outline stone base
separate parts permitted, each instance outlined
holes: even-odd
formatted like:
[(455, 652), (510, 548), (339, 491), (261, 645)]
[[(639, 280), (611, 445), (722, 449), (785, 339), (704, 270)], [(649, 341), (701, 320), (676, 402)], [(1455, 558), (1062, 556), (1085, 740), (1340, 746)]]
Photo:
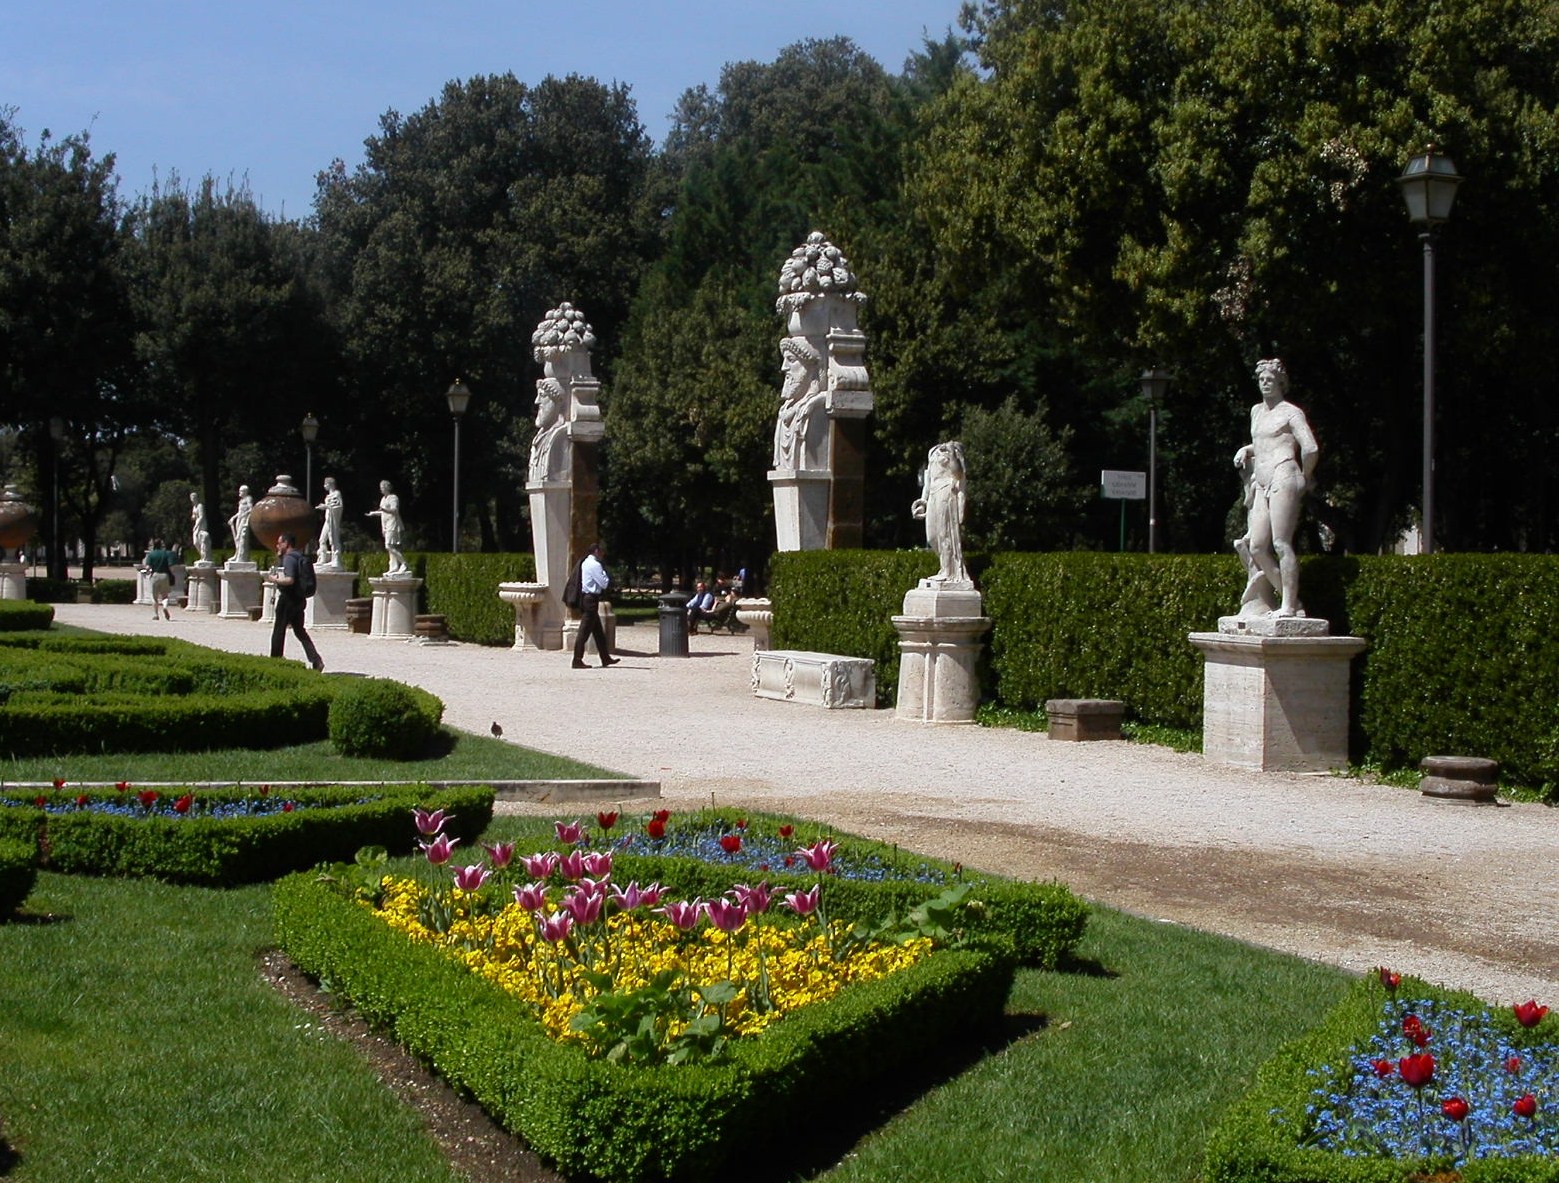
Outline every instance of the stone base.
[(224, 619), (238, 619), (247, 620), (251, 618), (251, 609), (258, 608), (262, 603), (261, 576), (256, 564), (246, 564), (247, 570), (229, 563), (219, 572), (220, 586), (220, 617)]
[(1422, 796), (1444, 803), (1474, 805), (1496, 805), (1499, 762), (1487, 758), (1450, 756), (1427, 756), (1420, 761), (1420, 768), (1425, 774), (1419, 783)]
[(832, 479), (830, 472), (775, 469), (768, 472), (773, 494), (778, 551), (821, 550), (826, 547)]
[(316, 594), (308, 600), (305, 612), (305, 626), (312, 631), (350, 631), (346, 604), (354, 595), (357, 580), (356, 573), (346, 569), (316, 567)]
[(1050, 699), (1045, 703), (1049, 724), (1048, 737), (1054, 741), (1075, 741), (1118, 740), (1122, 739), (1121, 726), (1124, 715), (1124, 703), (1116, 700), (1086, 699)]
[(1189, 640), (1205, 655), (1203, 757), (1216, 762), (1265, 771), (1324, 772), (1346, 767), (1348, 760), (1349, 663), (1367, 644), (1359, 637), (1268, 638), (1192, 632)]
[(768, 649), (773, 619), (772, 601), (767, 598), (752, 597), (739, 599), (736, 606), (736, 619), (747, 627), (752, 635), (755, 651)]
[(370, 636), (382, 639), (407, 640), (414, 636), (419, 593), (423, 580), (419, 578), (386, 577), (368, 579), (373, 599)]
[[(149, 568), (139, 567), (136, 574), (137, 582), (136, 595), (132, 603), (137, 605), (146, 606), (152, 605), (154, 601), (152, 586), (152, 573)], [(0, 598), (12, 598), (7, 595)]]
[(1282, 638), (1307, 637), (1324, 637), (1330, 635), (1329, 621), (1321, 618), (1311, 618), (1302, 616), (1286, 617), (1266, 615), (1248, 617), (1236, 615), (1220, 617), (1218, 623), (1219, 634)]
[(752, 685), (754, 695), (761, 698), (798, 702), (830, 709), (875, 709), (875, 681), (874, 664), (871, 660), (811, 652), (765, 650), (754, 653)]
[(198, 563), (187, 568), (188, 592), (186, 610), (193, 612), (212, 614), (218, 613), (220, 606), (220, 597), (217, 568), (214, 564)]
[(542, 623), (542, 616), (548, 600), (548, 584), (533, 582), (503, 582), (498, 585), (498, 597), (513, 606), (515, 611), (515, 624), (513, 649), (557, 649), (561, 647), (561, 627), (552, 629), (551, 644)]
[(982, 614), (983, 598), (973, 589), (950, 589), (924, 584), (905, 594), (903, 614), (891, 619), (899, 634), (901, 655), (896, 718), (913, 722), (972, 724), (980, 697), (977, 663), (983, 648), (983, 637), (993, 622)]
[[(19, 562), (0, 562), (0, 600), (27, 600), (26, 579), (26, 568)], [(149, 596), (146, 602), (150, 603)]]

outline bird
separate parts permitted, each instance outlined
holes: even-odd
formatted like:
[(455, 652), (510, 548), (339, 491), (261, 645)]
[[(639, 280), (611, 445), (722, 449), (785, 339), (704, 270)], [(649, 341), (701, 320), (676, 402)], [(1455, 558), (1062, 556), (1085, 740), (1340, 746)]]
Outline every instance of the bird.
[(497, 721), (494, 721), (491, 725), (490, 732), (496, 738), (501, 738), (503, 734), (503, 729)]

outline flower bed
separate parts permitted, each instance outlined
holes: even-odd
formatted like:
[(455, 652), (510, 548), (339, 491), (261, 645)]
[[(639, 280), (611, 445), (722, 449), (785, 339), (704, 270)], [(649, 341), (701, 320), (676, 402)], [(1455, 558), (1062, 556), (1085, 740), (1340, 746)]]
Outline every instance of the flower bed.
[(1474, 997), (1382, 971), (1365, 979), (1315, 1030), (1283, 1047), (1259, 1072), (1255, 1088), (1231, 1110), (1209, 1144), (1206, 1183), (1480, 1183), (1559, 1183), (1559, 1025), (1534, 1003), (1492, 1011)]
[(268, 880), (322, 862), (337, 860), (364, 846), (377, 845), (402, 853), (413, 848), (417, 830), (409, 819), (412, 806), (425, 800), (452, 811), (459, 832), (475, 837), (491, 818), (493, 792), (485, 787), (457, 787), (432, 793), (419, 787), (388, 786), (366, 793), (360, 789), (316, 788), (273, 794), (264, 789), (139, 790), (122, 782), (116, 789), (81, 791), (59, 782), (54, 790), (0, 793), (0, 837), (22, 840), (38, 851), (43, 867), (66, 873), (157, 877), (179, 883), (227, 885)]
[[(306, 972), (325, 978), (371, 1020), (393, 1027), (399, 1039), (565, 1171), (619, 1180), (726, 1178), (737, 1172), (732, 1156), (778, 1154), (811, 1112), (859, 1104), (875, 1085), (912, 1069), (934, 1051), (997, 1020), (1011, 983), (1012, 959), (992, 948), (931, 949), (946, 917), (934, 907), (873, 929), (826, 918), (827, 883), (779, 897), (764, 884), (739, 885), (710, 901), (677, 899), (656, 884), (622, 883), (613, 852), (581, 849), (582, 833), (559, 827), (563, 848), (516, 859), (507, 844), (489, 848), (489, 867), (473, 863), (427, 881), (381, 876), (372, 858), (324, 877), (293, 876), (277, 886), (277, 930), (282, 947)], [(430, 863), (449, 863), (456, 843), (441, 835), (425, 843)], [(811, 847), (825, 875), (828, 842)], [(967, 888), (946, 893), (955, 904)]]

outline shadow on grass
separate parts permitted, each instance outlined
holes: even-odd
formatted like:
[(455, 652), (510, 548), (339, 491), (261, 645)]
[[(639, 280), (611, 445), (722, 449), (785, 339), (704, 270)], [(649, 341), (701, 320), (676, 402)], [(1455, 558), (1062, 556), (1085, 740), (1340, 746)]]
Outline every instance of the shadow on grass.
[(47, 926), (73, 922), (75, 918), (69, 914), (39, 913), (27, 911), (19, 911), (12, 914), (8, 919), (0, 918), (0, 922), (23, 927), (40, 926)]
[(1058, 963), (1055, 972), (1102, 979), (1116, 979), (1121, 975), (1093, 958), (1083, 958), (1070, 954), (1064, 954)]

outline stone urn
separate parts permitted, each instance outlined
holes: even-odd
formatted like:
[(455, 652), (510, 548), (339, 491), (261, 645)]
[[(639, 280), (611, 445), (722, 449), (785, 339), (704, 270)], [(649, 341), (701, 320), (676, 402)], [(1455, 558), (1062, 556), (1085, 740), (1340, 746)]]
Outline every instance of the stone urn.
[(12, 551), (26, 544), (36, 532), (38, 524), (37, 511), (22, 499), (14, 484), (7, 484), (0, 496), (0, 550)]
[(300, 548), (309, 546), (315, 539), (317, 531), (316, 513), (302, 493), (293, 483), (290, 474), (280, 474), (265, 496), (254, 503), (250, 519), (250, 531), (265, 549), (275, 551), (278, 536), (284, 532), (293, 532)]

